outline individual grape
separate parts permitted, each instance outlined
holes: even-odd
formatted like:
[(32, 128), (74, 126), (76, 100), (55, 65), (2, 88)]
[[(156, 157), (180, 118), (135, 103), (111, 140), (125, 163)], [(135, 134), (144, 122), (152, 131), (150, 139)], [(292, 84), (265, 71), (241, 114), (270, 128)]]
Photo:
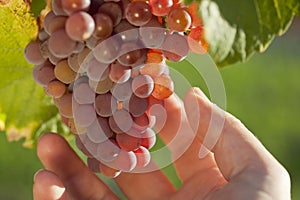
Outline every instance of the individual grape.
[(106, 117), (112, 116), (115, 111), (116, 113), (117, 107), (117, 100), (109, 93), (105, 93), (107, 94), (101, 94), (96, 97), (95, 100), (94, 106), (96, 111), (99, 116)]
[(31, 41), (26, 47), (24, 51), (24, 53), (26, 60), (30, 63), (35, 65), (39, 65), (45, 62), (46, 59), (44, 58), (42, 53), (40, 49), (41, 49), (41, 42), (37, 41)]
[(156, 141), (156, 135), (154, 131), (150, 128), (147, 128), (141, 135), (142, 140), (141, 145), (142, 146), (148, 149), (150, 149), (155, 145)]
[(172, 80), (169, 76), (163, 75), (159, 76), (154, 79), (154, 89), (152, 93), (152, 96), (158, 99), (165, 99), (172, 95), (174, 91), (174, 84)]
[(67, 14), (64, 10), (62, 6), (62, 1), (60, 0), (52, 0), (52, 11), (57, 15), (67, 15)]
[(145, 64), (140, 70), (140, 73), (143, 75), (148, 75), (152, 77), (153, 80), (156, 76), (160, 76), (164, 72), (165, 68), (169, 68), (168, 67), (165, 63), (149, 63)]
[(120, 46), (116, 39), (112, 37), (109, 38), (101, 42), (93, 49), (93, 53), (95, 57), (99, 62), (106, 63), (112, 63), (118, 57), (119, 53)]
[(49, 21), (47, 25), (47, 33), (50, 35), (54, 32), (60, 29), (64, 29), (65, 27), (66, 22), (68, 18), (69, 17), (63, 16), (56, 16), (54, 17), (50, 20)]
[(117, 144), (119, 145), (122, 150), (129, 151), (133, 151), (139, 148), (141, 144), (141, 138), (135, 137), (132, 136), (125, 133), (119, 133), (121, 134), (117, 134), (116, 137)]
[(201, 26), (203, 25), (202, 20), (198, 13), (199, 11), (199, 2), (194, 2), (196, 1), (192, 2), (187, 8), (187, 12), (188, 11), (191, 17), (192, 21), (192, 26)]
[(118, 176), (121, 172), (120, 170), (112, 168), (102, 163), (100, 163), (100, 168), (101, 174), (102, 174), (106, 177), (110, 178), (114, 178)]
[(68, 14), (74, 13), (80, 11), (84, 11), (88, 10), (89, 7), (91, 3), (91, 0), (61, 0), (61, 4), (64, 11)]
[(120, 154), (121, 150), (114, 141), (115, 140), (110, 139), (98, 144), (97, 153), (95, 157), (96, 158), (100, 160), (102, 162), (110, 162), (115, 161), (119, 154)]
[[(75, 143), (78, 149), (82, 151), (87, 157), (89, 157), (93, 158), (93, 156), (89, 150), (88, 150), (86, 145), (89, 140), (86, 134), (78, 134), (80, 135), (75, 135)], [(96, 152), (97, 148), (97, 144), (95, 143), (91, 145), (89, 145), (89, 149), (95, 148), (93, 149), (96, 149), (92, 152)]]
[(49, 83), (51, 81), (55, 79), (54, 70), (54, 66), (52, 64), (46, 63), (44, 64), (35, 66), (33, 69), (32, 74), (35, 82), (42, 86), (46, 87)]
[(109, 124), (112, 130), (116, 133), (122, 133), (126, 132), (130, 130), (133, 124), (133, 121), (131, 116), (127, 110), (122, 109), (120, 110), (116, 110), (113, 114), (113, 115), (109, 117)]
[(90, 87), (94, 90), (95, 93), (100, 94), (104, 94), (110, 91), (112, 88), (114, 84), (114, 82), (108, 77), (102, 81), (94, 81), (90, 79), (89, 82)]
[(73, 53), (80, 53), (85, 47), (85, 43), (83, 42), (77, 42), (76, 48), (74, 49)]
[(160, 48), (165, 38), (166, 33), (165, 33), (166, 31), (158, 21), (156, 17), (152, 17), (152, 18), (148, 23), (143, 26), (139, 28), (139, 32), (140, 38), (145, 46), (145, 47), (150, 48)]
[(108, 118), (101, 117), (97, 117), (97, 118), (87, 129), (87, 135), (92, 142), (98, 143), (103, 142), (107, 140), (111, 137), (113, 136), (112, 130), (111, 130), (108, 122)]
[(102, 41), (104, 40), (102, 39), (97, 38), (93, 36), (89, 38), (85, 41), (86, 47), (90, 49), (91, 50), (92, 50)]
[(111, 18), (113, 22), (113, 26), (115, 26), (119, 24), (122, 18), (122, 10), (120, 6), (116, 3), (112, 2), (106, 2), (99, 7), (98, 12), (99, 13), (103, 13), (107, 15)]
[(118, 36), (122, 41), (123, 42), (136, 42), (139, 38), (138, 27), (135, 26), (131, 24), (125, 19), (123, 19), (114, 29), (114, 33), (118, 35)]
[(125, 15), (127, 20), (132, 24), (136, 26), (142, 26), (146, 24), (151, 20), (152, 16), (150, 8), (148, 4), (144, 2), (140, 1), (136, 1), (138, 2), (132, 2), (129, 4), (128, 5), (125, 11)]
[(68, 64), (68, 62), (66, 59), (58, 62), (54, 69), (54, 73), (56, 78), (62, 82), (66, 84), (70, 84), (70, 83), (74, 82), (77, 76), (77, 73), (72, 70)]
[(133, 151), (137, 159), (136, 169), (137, 168), (141, 168), (146, 166), (150, 163), (151, 159), (151, 157), (150, 153), (147, 148), (146, 148), (142, 146), (139, 147), (139, 148)]
[(48, 59), (53, 65), (55, 65), (60, 61), (64, 59), (65, 58), (61, 58), (54, 56), (49, 50), (48, 54), (49, 52)]
[(47, 40), (43, 42), (42, 42), (40, 46), (40, 51), (44, 59), (48, 59), (50, 53), (48, 47), (48, 40)]
[(137, 44), (133, 43), (124, 43), (121, 48), (120, 51), (120, 55), (118, 59), (118, 60), (122, 65), (129, 66), (135, 65), (135, 64), (139, 59), (142, 55), (142, 50)]
[(93, 104), (82, 104), (78, 106), (77, 105), (74, 109), (74, 117), (75, 123), (79, 125), (79, 126), (88, 127), (95, 121), (96, 117), (96, 115)]
[(131, 69), (130, 67), (121, 65), (118, 61), (114, 61), (110, 66), (109, 78), (113, 81), (117, 83), (123, 83), (129, 80), (131, 75)]
[(102, 81), (108, 78), (110, 70), (109, 69), (109, 65), (105, 63), (101, 63), (94, 58), (90, 60), (90, 61), (87, 65), (87, 74), (89, 78), (93, 81)]
[(132, 90), (134, 94), (138, 97), (142, 98), (146, 98), (146, 97), (150, 96), (154, 88), (154, 82), (152, 78), (148, 75), (142, 75), (142, 74), (138, 76), (134, 78), (133, 77), (132, 86)]
[(67, 88), (65, 84), (57, 80), (52, 80), (54, 81), (50, 81), (48, 85), (47, 85), (45, 89), (45, 93), (49, 96), (56, 98), (58, 98), (62, 97), (67, 90)]
[(67, 125), (70, 130), (73, 134), (85, 134), (87, 132), (87, 128), (82, 126), (80, 126), (77, 124), (75, 122), (74, 118), (70, 118), (70, 120), (69, 120)]
[(135, 117), (133, 117), (133, 126), (132, 128), (141, 132), (145, 131), (146, 129), (150, 127), (150, 120), (147, 114), (145, 113), (142, 114), (142, 115)]
[(143, 114), (144, 114), (148, 107), (148, 100), (145, 98), (140, 98), (133, 94), (129, 99), (124, 102), (123, 103), (123, 107), (130, 112), (131, 115), (135, 117), (140, 116)]
[(146, 63), (151, 63), (149, 64), (154, 63), (160, 63), (164, 62), (164, 58), (162, 54), (157, 52), (148, 52), (147, 55), (147, 59)]
[(187, 38), (188, 43), (189, 47), (189, 48), (192, 52), (200, 54), (204, 54), (208, 52), (208, 44), (204, 37), (203, 28), (201, 27), (194, 27), (196, 28), (192, 28)]
[(49, 26), (51, 23), (49, 22), (53, 21), (51, 20), (57, 16), (53, 11), (51, 11), (47, 13), (44, 18), (44, 29), (47, 34), (49, 34)]
[(84, 41), (91, 37), (95, 29), (95, 23), (93, 19), (88, 13), (81, 11), (79, 12), (77, 12), (68, 17), (67, 21), (66, 22), (66, 32), (70, 38), (76, 41)]
[(130, 78), (127, 82), (123, 83), (118, 83), (114, 84), (114, 85), (111, 90), (112, 95), (119, 101), (124, 101), (130, 98), (132, 94), (132, 88), (131, 90), (132, 81)]
[(88, 157), (87, 160), (87, 164), (90, 169), (94, 172), (96, 173), (100, 173), (100, 163), (97, 159)]
[(64, 29), (60, 29), (52, 33), (48, 41), (48, 46), (51, 53), (52, 54), (57, 57), (61, 58), (65, 58), (72, 54), (72, 53), (76, 47), (76, 41), (72, 40), (67, 34)]
[(88, 48), (84, 48), (78, 55), (78, 63), (80, 67), (80, 68), (78, 72), (82, 73), (86, 72), (86, 68), (84, 68), (88, 66), (84, 64), (87, 62), (85, 62), (87, 58), (92, 58), (88, 56), (91, 55), (92, 55), (91, 50)]
[(185, 8), (173, 8), (169, 13), (166, 19), (166, 21), (170, 29), (173, 30), (180, 32), (183, 32), (188, 29), (191, 25), (192, 20), (191, 17)]
[(80, 134), (78, 135), (83, 147), (84, 147), (83, 149), (83, 153), (87, 156), (91, 158), (95, 158), (95, 157), (98, 153), (98, 147), (99, 147), (98, 143), (95, 143), (90, 140), (87, 135), (87, 134), (83, 133), (85, 134)]
[(88, 83), (88, 82), (79, 83), (75, 82), (75, 84), (73, 88), (73, 95), (76, 101), (80, 104), (89, 104), (94, 103), (95, 98), (95, 94), (93, 90), (90, 87)]
[(170, 11), (173, 5), (173, 1), (171, 0), (149, 0), (149, 4), (151, 8), (152, 14), (156, 16), (166, 16)]
[(175, 33), (172, 34), (167, 36), (162, 46), (163, 55), (170, 61), (174, 62), (178, 62), (182, 60), (187, 56), (189, 49), (188, 44), (185, 37), (179, 34)]
[(49, 34), (44, 30), (46, 29), (44, 29), (40, 30), (40, 32), (38, 34), (38, 40), (42, 42), (46, 41), (49, 37)]
[(122, 149), (119, 153), (118, 157), (116, 158), (115, 162), (117, 166), (121, 171), (128, 172), (132, 171), (136, 166), (137, 162), (136, 156), (135, 155), (132, 151), (128, 152), (123, 150)]
[(71, 69), (75, 72), (79, 73), (80, 67), (78, 60), (78, 53), (74, 53), (68, 57), (68, 64)]
[(93, 35), (93, 36), (97, 38), (104, 39), (108, 37), (112, 34), (113, 28), (113, 22), (111, 18), (107, 15), (103, 13), (98, 13), (94, 15), (93, 14), (93, 18), (95, 22), (95, 29)]
[(73, 117), (72, 100), (72, 95), (71, 93), (68, 93), (64, 94), (60, 99), (59, 97), (58, 106), (57, 104), (60, 114), (65, 117), (71, 118)]

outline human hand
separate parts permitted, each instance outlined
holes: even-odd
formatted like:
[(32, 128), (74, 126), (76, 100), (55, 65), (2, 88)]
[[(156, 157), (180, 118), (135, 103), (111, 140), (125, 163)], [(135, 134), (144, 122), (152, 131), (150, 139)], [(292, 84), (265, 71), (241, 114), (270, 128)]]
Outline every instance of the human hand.
[[(198, 88), (189, 90), (184, 100), (184, 104), (174, 95), (165, 101), (165, 106), (168, 118), (163, 128), (159, 133), (161, 137), (167, 145), (175, 137), (179, 137), (183, 145), (191, 144), (183, 154), (173, 163), (179, 177), (183, 185), (177, 191), (161, 170), (145, 173), (121, 173), (115, 180), (118, 185), (128, 199), (218, 199), (243, 200), (290, 199), (290, 179), (286, 170), (265, 148), (250, 131), (245, 128), (241, 122), (231, 115), (220, 109), (210, 102)], [(33, 189), (34, 199), (38, 200), (69, 199), (89, 200), (94, 199), (119, 199), (81, 160), (61, 136), (49, 133), (43, 136), (38, 143), (37, 154), (47, 170), (41, 170), (35, 175)], [(220, 136), (207, 131), (211, 120), (212, 111), (214, 111), (214, 120), (225, 119)], [(199, 151), (205, 141), (205, 137), (216, 141), (215, 145), (203, 158), (199, 158)], [(170, 148), (173, 154), (177, 154), (179, 147)], [(199, 112), (201, 117), (199, 121)]]

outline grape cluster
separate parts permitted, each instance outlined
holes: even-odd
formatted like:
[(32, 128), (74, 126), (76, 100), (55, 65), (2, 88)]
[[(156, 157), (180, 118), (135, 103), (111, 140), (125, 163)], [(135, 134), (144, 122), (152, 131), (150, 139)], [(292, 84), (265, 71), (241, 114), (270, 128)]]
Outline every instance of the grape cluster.
[(115, 177), (122, 171), (129, 172), (135, 169), (147, 166), (151, 160), (149, 151), (154, 145), (156, 141), (156, 135), (152, 128), (155, 121), (149, 114), (150, 107), (154, 104), (163, 105), (163, 101), (174, 93), (174, 84), (170, 77), (166, 60), (177, 62), (185, 58), (189, 51), (203, 53), (207, 48), (207, 44), (203, 38), (202, 22), (197, 13), (197, 6), (194, 2), (188, 7), (175, 0), (151, 0), (147, 1), (127, 0), (52, 0), (52, 10), (45, 16), (43, 28), (39, 31), (38, 39), (29, 43), (25, 49), (25, 56), (29, 63), (34, 64), (33, 75), (35, 81), (45, 89), (45, 93), (52, 97), (64, 122), (76, 136), (76, 145), (88, 158), (88, 165), (94, 172), (100, 172), (109, 177)]

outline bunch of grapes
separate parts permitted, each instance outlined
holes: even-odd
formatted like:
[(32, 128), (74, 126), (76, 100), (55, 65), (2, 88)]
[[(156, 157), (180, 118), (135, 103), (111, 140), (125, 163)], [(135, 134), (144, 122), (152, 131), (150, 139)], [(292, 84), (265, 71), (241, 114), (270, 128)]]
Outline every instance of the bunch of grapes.
[(149, 113), (150, 107), (154, 104), (159, 104), (163, 106), (164, 100), (174, 93), (174, 84), (170, 77), (166, 60), (177, 62), (183, 60), (189, 52), (204, 53), (207, 49), (207, 44), (203, 38), (202, 22), (197, 13), (197, 4), (193, 3), (188, 7), (175, 0), (151, 0), (147, 1), (127, 0), (52, 0), (52, 10), (45, 16), (43, 28), (39, 31), (38, 39), (28, 44), (25, 50), (25, 56), (29, 63), (34, 64), (33, 75), (35, 82), (44, 87), (45, 93), (53, 98), (54, 102), (58, 109), (63, 121), (75, 135), (78, 148), (88, 157), (87, 163), (93, 171), (100, 172), (109, 177), (115, 177), (122, 171), (129, 172), (133, 170), (147, 166), (151, 160), (149, 151), (154, 145), (156, 141), (156, 133), (152, 128), (156, 121)]

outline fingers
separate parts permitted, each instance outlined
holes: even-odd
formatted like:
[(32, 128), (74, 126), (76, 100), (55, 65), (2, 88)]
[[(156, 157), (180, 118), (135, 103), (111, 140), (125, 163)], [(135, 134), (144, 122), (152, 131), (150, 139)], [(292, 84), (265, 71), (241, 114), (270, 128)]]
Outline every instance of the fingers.
[(42, 136), (38, 143), (37, 152), (38, 156), (47, 170), (54, 172), (61, 181), (72, 198), (77, 199), (118, 199), (111, 191), (93, 172), (89, 170), (64, 139), (60, 136), (56, 134), (50, 133)]
[[(229, 180), (238, 174), (247, 170), (256, 170), (260, 172), (257, 174), (262, 174), (261, 172), (268, 173), (274, 168), (278, 169), (281, 168), (280, 164), (276, 161), (257, 139), (241, 122), (231, 115), (222, 110), (215, 105), (211, 103), (199, 89), (193, 88), (187, 94), (184, 103), (186, 112), (191, 126), (197, 132), (197, 136), (204, 145), (213, 152), (219, 168), (226, 179)], [(205, 155), (205, 151), (201, 150), (200, 151), (199, 157)], [(199, 111), (198, 113), (194, 112), (196, 107)]]
[(148, 200), (159, 199), (167, 199), (172, 194), (176, 192), (174, 187), (163, 173), (162, 171), (156, 169), (156, 171), (140, 173), (128, 173), (122, 172), (115, 180), (118, 185), (128, 199), (134, 200), (138, 200), (142, 199), (145, 200), (150, 199)]
[(41, 170), (36, 173), (36, 174), (34, 178), (33, 193), (34, 199), (37, 200), (67, 200), (66, 191), (66, 190), (63, 184), (57, 176), (53, 173), (49, 171), (45, 170)]

